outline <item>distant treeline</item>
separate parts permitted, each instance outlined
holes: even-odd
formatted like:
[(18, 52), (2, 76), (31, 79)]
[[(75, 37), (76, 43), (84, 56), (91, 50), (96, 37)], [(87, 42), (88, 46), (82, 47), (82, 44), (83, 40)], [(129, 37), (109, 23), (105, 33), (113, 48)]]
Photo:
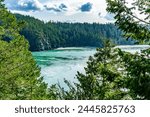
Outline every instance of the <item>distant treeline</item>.
[(17, 14), (16, 13), (17, 20), (20, 21), (24, 21), (26, 22), (24, 27), (21, 31), (20, 33), (25, 36), (25, 37), (29, 42), (31, 51), (36, 51), (47, 50), (56, 48), (61, 47), (72, 47), (70, 46), (81, 47), (88, 46), (101, 47), (103, 46), (103, 42), (105, 39), (109, 39), (116, 44), (132, 44), (134, 43), (130, 40), (128, 41), (124, 39), (121, 35), (122, 35), (122, 32), (113, 24), (99, 24), (95, 23), (91, 24), (85, 23), (64, 23), (56, 22), (58, 23), (50, 22), (44, 23), (44, 22), (29, 16), (25, 16)]

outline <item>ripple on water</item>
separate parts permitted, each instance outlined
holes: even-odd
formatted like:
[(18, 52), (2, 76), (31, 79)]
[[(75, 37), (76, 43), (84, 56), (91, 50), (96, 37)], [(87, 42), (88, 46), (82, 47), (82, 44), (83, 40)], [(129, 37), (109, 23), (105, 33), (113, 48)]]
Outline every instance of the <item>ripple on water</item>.
[[(77, 71), (84, 73), (84, 68), (88, 59), (89, 56), (93, 55), (96, 51), (96, 49), (94, 48), (79, 48), (77, 51), (77, 48), (73, 48), (69, 49), (70, 48), (63, 49), (65, 48), (59, 48), (61, 49), (47, 51), (39, 52), (33, 52), (33, 56), (34, 56), (37, 63), (41, 68), (41, 75), (44, 76), (44, 79), (49, 85), (58, 83), (59, 82), (61, 86), (65, 87), (64, 82), (64, 78), (72, 82), (75, 81), (76, 83), (76, 79), (73, 78), (77, 75)], [(116, 46), (118, 47), (125, 51), (127, 51), (133, 53), (138, 52), (142, 49), (145, 49), (150, 47), (149, 45), (144, 46), (142, 45), (134, 46), (136, 45), (130, 46)]]

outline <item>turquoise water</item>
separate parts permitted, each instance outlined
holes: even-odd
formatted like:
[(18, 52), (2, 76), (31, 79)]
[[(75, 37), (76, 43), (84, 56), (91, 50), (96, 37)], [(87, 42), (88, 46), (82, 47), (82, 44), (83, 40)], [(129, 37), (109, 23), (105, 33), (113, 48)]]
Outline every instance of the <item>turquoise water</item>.
[[(74, 78), (76, 75), (77, 71), (84, 73), (84, 67), (86, 67), (86, 63), (90, 55), (91, 57), (96, 51), (96, 49), (94, 48), (79, 48), (73, 47), (71, 48), (59, 48), (55, 50), (46, 51), (38, 52), (33, 52), (33, 56), (34, 56), (37, 62), (37, 63), (41, 68), (41, 76), (45, 77), (44, 78), (44, 81), (50, 85), (53, 84), (60, 83), (61, 86), (65, 86), (64, 83), (64, 78), (70, 81), (75, 81), (76, 83), (76, 79)], [(125, 51), (132, 52), (130, 53), (140, 52), (140, 50), (145, 49), (149, 47), (148, 45), (138, 45), (132, 46), (128, 45), (130, 46), (116, 46), (118, 47)]]
[(37, 63), (41, 68), (41, 75), (44, 76), (44, 79), (49, 85), (59, 83), (62, 85), (64, 85), (64, 78), (71, 81), (75, 81), (77, 80), (73, 78), (76, 76), (77, 71), (84, 73), (84, 68), (86, 65), (86, 61), (87, 61), (89, 56), (94, 54), (96, 51), (96, 49), (94, 48), (77, 48), (74, 47), (70, 48), (59, 48), (55, 50), (46, 51), (38, 52), (33, 52), (33, 56), (34, 56), (37, 62)]

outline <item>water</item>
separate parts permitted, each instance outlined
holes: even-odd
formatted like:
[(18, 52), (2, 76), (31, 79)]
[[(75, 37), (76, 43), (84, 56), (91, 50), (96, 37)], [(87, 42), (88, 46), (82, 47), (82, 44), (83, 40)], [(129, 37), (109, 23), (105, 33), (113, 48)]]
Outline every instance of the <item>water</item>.
[[(33, 56), (34, 56), (36, 60), (38, 65), (41, 67), (41, 74), (44, 78), (44, 81), (50, 85), (53, 84), (60, 83), (60, 85), (65, 87), (64, 82), (64, 78), (70, 81), (76, 81), (75, 77), (77, 73), (77, 71), (84, 73), (84, 68), (89, 57), (89, 56), (93, 55), (96, 51), (96, 49), (94, 48), (79, 48), (73, 47), (71, 48), (59, 48), (55, 50), (46, 51), (38, 52), (33, 52)], [(116, 47), (123, 49), (121, 50), (127, 51), (132, 53), (139, 52), (144, 49), (149, 48), (150, 46), (146, 45), (136, 45), (132, 46), (128, 45), (129, 46), (118, 46)]]
[(37, 62), (37, 63), (41, 68), (41, 75), (44, 76), (44, 79), (49, 85), (58, 83), (59, 82), (63, 87), (64, 85), (64, 78), (71, 81), (76, 81), (76, 79), (74, 78), (76, 75), (77, 71), (79, 71), (83, 73), (85, 72), (84, 69), (84, 68), (86, 65), (86, 61), (87, 61), (89, 56), (94, 54), (96, 52), (96, 48), (77, 48), (74, 47), (70, 48), (61, 48), (54, 50), (39, 52), (33, 52), (33, 56), (34, 56)]
[(132, 53), (136, 53), (136, 52), (140, 53), (140, 51), (145, 49), (150, 48), (150, 46), (148, 45), (122, 45), (120, 46), (116, 46), (119, 48), (124, 51)]

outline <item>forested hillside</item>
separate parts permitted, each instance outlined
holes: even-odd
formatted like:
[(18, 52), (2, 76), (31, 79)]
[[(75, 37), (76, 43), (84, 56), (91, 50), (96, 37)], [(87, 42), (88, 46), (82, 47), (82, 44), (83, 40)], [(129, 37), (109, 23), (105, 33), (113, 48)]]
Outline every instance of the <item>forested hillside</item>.
[(18, 21), (24, 21), (26, 22), (24, 27), (21, 31), (20, 33), (25, 36), (25, 38), (29, 41), (30, 45), (30, 50), (32, 51), (36, 51), (52, 49), (60, 47), (69, 47), (73, 46), (80, 47), (89, 46), (100, 47), (104, 46), (102, 44), (103, 42), (106, 38), (117, 44), (130, 44), (134, 43), (131, 41), (127, 41), (121, 37), (121, 31), (117, 29), (117, 27), (113, 24), (100, 24), (92, 23), (94, 24), (83, 23), (85, 24), (77, 23), (62, 23), (58, 22), (56, 23), (52, 22), (44, 23), (44, 22), (29, 16), (25, 16), (17, 14), (16, 15)]
[[(3, 3), (4, 0), (0, 0), (0, 70), (0, 100), (59, 100), (123, 100), (127, 99), (140, 100), (150, 100), (150, 48), (134, 54), (120, 50), (114, 47), (109, 40), (105, 41), (104, 48), (98, 48), (94, 56), (90, 57), (85, 68), (85, 74), (78, 72), (76, 77), (77, 83), (72, 83), (66, 80), (64, 82), (69, 86), (67, 91), (59, 85), (53, 85), (49, 87), (43, 80), (40, 74), (40, 70), (32, 56), (32, 53), (28, 49), (28, 43), (24, 37), (20, 33), (24, 35), (30, 42), (30, 50), (38, 50), (49, 49), (61, 46), (73, 46), (75, 41), (77, 46), (85, 46), (89, 44), (97, 44), (96, 40), (100, 40), (99, 44), (107, 37), (114, 41), (119, 43), (123, 42), (120, 37), (121, 32), (117, 30), (112, 24), (101, 25), (97, 24), (79, 24), (57, 23), (48, 23), (44, 24), (43, 22), (30, 17), (16, 15), (19, 20), (24, 20), (27, 22), (23, 30), (21, 30), (23, 23), (21, 22), (16, 22), (17, 20), (15, 16), (9, 12)], [(128, 5), (125, 0), (106, 0), (107, 4), (107, 12), (115, 14), (116, 24), (125, 34), (125, 37), (134, 39), (137, 42), (141, 44), (148, 43), (150, 46), (150, 32), (149, 27), (150, 23), (150, 11), (149, 2), (146, 0), (138, 0), (133, 2), (132, 6)], [(140, 13), (138, 17), (134, 14), (136, 10)], [(140, 18), (145, 15), (144, 19)]]

